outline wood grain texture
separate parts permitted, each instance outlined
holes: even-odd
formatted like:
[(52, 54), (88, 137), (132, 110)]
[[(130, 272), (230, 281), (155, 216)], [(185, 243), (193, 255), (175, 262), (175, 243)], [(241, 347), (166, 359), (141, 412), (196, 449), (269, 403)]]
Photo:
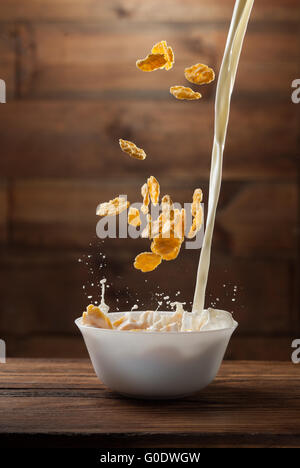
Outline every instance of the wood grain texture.
[[(15, 97), (16, 91), (16, 49), (17, 45), (16, 40), (16, 33), (14, 25), (10, 25), (1, 25), (0, 28), (0, 79), (4, 80), (6, 85), (6, 100), (7, 102)], [(0, 17), (1, 15), (1, 6), (0, 8)], [(3, 107), (1, 103), (0, 106)]]
[[(20, 43), (20, 93), (22, 97), (38, 99), (48, 98), (53, 99), (66, 98), (70, 99), (87, 98), (93, 99), (107, 97), (123, 99), (127, 97), (149, 99), (170, 100), (169, 89), (171, 85), (186, 82), (183, 73), (184, 68), (200, 61), (209, 64), (217, 71), (220, 67), (227, 34), (227, 26), (205, 25), (201, 27), (189, 24), (175, 28), (153, 23), (137, 25), (129, 30), (125, 23), (117, 23), (114, 27), (110, 22), (107, 26), (88, 24), (52, 24), (24, 25), (18, 29), (18, 39)], [(255, 95), (257, 99), (271, 101), (276, 94), (276, 101), (288, 102), (290, 96), (290, 86), (286, 86), (293, 81), (298, 71), (298, 47), (293, 30), (280, 32), (258, 31), (250, 29), (247, 36), (235, 89), (235, 93), (238, 99)], [(171, 72), (142, 73), (134, 66), (137, 58), (145, 56), (159, 38), (165, 38), (175, 51), (175, 64)], [(200, 88), (205, 99), (213, 98), (215, 85)]]
[(21, 251), (13, 254), (9, 251), (1, 254), (1, 265), (0, 269), (1, 281), (0, 285), (1, 297), (1, 310), (6, 312), (0, 314), (0, 323), (1, 335), (12, 332), (16, 335), (22, 335), (39, 330), (43, 332), (53, 333), (54, 330), (61, 332), (66, 330), (74, 332), (73, 320), (84, 310), (88, 300), (83, 292), (82, 287), (89, 277), (88, 271), (79, 267), (77, 254), (67, 252), (53, 252), (45, 253), (37, 251), (25, 254)]
[[(0, 79), (5, 79), (8, 90), (8, 104), (0, 106), (1, 175), (0, 194), (0, 331), (9, 340), (11, 356), (55, 356), (83, 356), (84, 348), (75, 337), (73, 320), (91, 300), (99, 299), (98, 282), (104, 274), (99, 257), (99, 251), (106, 251), (108, 262), (105, 274), (113, 284), (107, 295), (112, 307), (127, 310), (139, 297), (146, 307), (157, 307), (157, 298), (150, 295), (160, 284), (161, 290), (172, 296), (180, 289), (181, 299), (189, 304), (192, 298), (199, 252), (184, 250), (176, 261), (161, 265), (149, 282), (131, 266), (135, 255), (148, 248), (148, 242), (114, 239), (102, 245), (95, 237), (95, 205), (121, 193), (127, 193), (131, 201), (139, 200), (139, 187), (151, 173), (161, 181), (162, 191), (180, 202), (189, 201), (194, 187), (202, 186), (207, 207), (208, 181), (213, 128), (213, 101), (216, 83), (201, 87), (203, 98), (199, 103), (177, 102), (169, 94), (169, 85), (184, 84), (183, 68), (198, 61), (212, 65), (218, 74), (234, 0), (27, 0), (0, 0)], [(298, 202), (299, 196), (299, 107), (291, 103), (291, 83), (299, 74), (299, 0), (262, 0), (255, 2), (244, 44), (233, 97), (224, 162), (224, 176), (214, 235), (213, 254), (206, 303), (233, 311), (240, 325), (228, 358), (288, 359), (290, 334), (300, 332), (297, 244), (299, 240)], [(135, 66), (135, 60), (146, 55), (152, 44), (164, 38), (174, 47), (176, 63), (171, 72), (141, 73)], [(117, 140), (121, 137), (135, 141), (149, 155), (143, 163), (130, 159), (120, 151)], [(234, 284), (238, 286), (237, 295), (233, 295)]]
[(99, 382), (94, 374), (89, 361), (63, 360), (11, 360), (0, 368), (1, 445), (18, 447), (26, 442), (28, 447), (34, 445), (61, 446), (97, 447), (162, 447), (249, 446), (300, 447), (300, 429), (299, 420), (300, 402), (299, 398), (300, 376), (297, 366), (291, 363), (267, 362), (224, 362), (215, 381), (199, 394), (181, 400), (167, 401), (144, 401), (130, 400), (112, 393)]
[(265, 256), (277, 251), (280, 256), (290, 255), (292, 257), (296, 256), (297, 244), (297, 219), (298, 189), (296, 185), (286, 184), (270, 184), (261, 183), (247, 186), (218, 214), (220, 224), (226, 231), (231, 230), (229, 235), (232, 243), (232, 249), (234, 253), (242, 255), (253, 254)]
[[(0, 170), (3, 177), (63, 177), (67, 178), (116, 177), (123, 178), (152, 173), (159, 178), (163, 176), (190, 178), (192, 169), (193, 178), (208, 178), (212, 137), (213, 104), (204, 101), (199, 103), (176, 102), (171, 101), (156, 103), (148, 100), (142, 103), (131, 100), (124, 102), (109, 101), (93, 102), (88, 101), (74, 102), (53, 101), (12, 103), (0, 108), (0, 135), (2, 143), (2, 157), (0, 161)], [(296, 157), (298, 153), (298, 121), (297, 106), (292, 104), (288, 106), (277, 103), (269, 103), (267, 107), (263, 103), (250, 101), (243, 104), (236, 102), (232, 107), (224, 167), (224, 180), (283, 179), (296, 180)], [(137, 163), (120, 152), (118, 141), (120, 137), (134, 141), (148, 153), (148, 157), (142, 164)]]
[[(105, 22), (109, 21), (120, 20), (131, 22), (139, 21), (145, 23), (150, 19), (159, 22), (200, 22), (230, 20), (234, 3), (234, 0), (200, 0), (189, 0), (185, 3), (181, 0), (165, 0), (162, 4), (161, 0), (153, 0), (149, 2), (141, 2), (137, 0), (103, 0), (99, 2), (95, 0), (26, 0), (26, 4), (21, 0), (1, 0), (0, 16), (1, 21), (29, 21), (101, 21)], [(295, 0), (271, 0), (264, 0), (256, 3), (253, 12), (253, 18), (259, 21), (263, 20), (284, 21), (295, 23), (299, 17), (299, 2)]]
[[(33, 333), (22, 336), (18, 335), (4, 334), (3, 336), (8, 346), (8, 354), (10, 358), (14, 357), (24, 358), (24, 354), (27, 358), (48, 358), (52, 359), (61, 358), (79, 359), (88, 357), (88, 353), (81, 336), (78, 332), (71, 334), (45, 334)], [(232, 337), (224, 359), (229, 360), (261, 360), (263, 356), (266, 360), (289, 361), (292, 349), (290, 344), (294, 338), (295, 334), (289, 336), (273, 337), (258, 334), (252, 335), (240, 333), (239, 328)], [(7, 382), (8, 387), (10, 382)]]
[[(103, 244), (96, 244), (78, 252), (30, 249), (11, 251), (1, 255), (0, 266), (0, 309), (5, 312), (0, 315), (0, 327), (2, 335), (11, 335), (23, 337), (35, 333), (54, 335), (58, 333), (74, 334), (75, 330), (74, 321), (83, 311), (89, 303), (100, 300), (101, 293), (100, 280), (105, 276), (111, 287), (107, 290), (106, 298), (111, 310), (129, 310), (136, 302), (141, 310), (156, 309), (161, 296), (156, 296), (155, 292), (186, 303), (186, 307), (190, 311), (199, 252), (194, 250), (183, 250), (176, 261), (163, 263), (152, 275), (143, 275), (132, 267), (136, 254), (149, 249), (149, 243), (142, 240), (138, 242), (125, 240), (126, 244), (111, 239)], [(206, 306), (218, 306), (233, 313), (235, 318), (239, 323), (239, 333), (246, 334), (263, 333), (267, 336), (277, 336), (286, 335), (294, 331), (292, 325), (292, 313), (298, 306), (293, 300), (292, 287), (293, 270), (291, 262), (272, 259), (242, 259), (220, 253), (219, 249), (214, 249), (207, 291)], [(100, 256), (100, 252), (106, 255), (105, 263)], [(161, 309), (170, 308), (165, 302)]]
[(8, 236), (8, 216), (9, 210), (8, 203), (8, 190), (6, 182), (0, 181), (0, 243), (2, 244), (6, 243)]
[[(80, 247), (86, 246), (94, 235), (98, 219), (95, 214), (97, 204), (110, 200), (116, 196), (126, 194), (130, 203), (141, 202), (140, 189), (147, 177), (120, 183), (114, 179), (86, 181), (68, 180), (21, 180), (14, 183), (12, 189), (12, 206), (11, 215), (12, 236), (15, 243), (23, 245), (27, 244), (32, 245)], [(297, 185), (285, 183), (253, 183), (235, 186), (226, 181), (222, 188), (222, 196), (218, 212), (215, 238), (217, 243), (224, 252), (229, 252), (235, 255), (248, 256), (255, 255), (294, 258), (297, 246)], [(191, 202), (193, 189), (199, 186), (203, 189), (205, 206), (207, 206), (207, 183), (198, 181), (177, 184), (167, 179), (158, 179), (161, 184), (161, 192), (170, 194), (173, 200), (182, 204)], [(272, 209), (269, 208), (272, 200)]]

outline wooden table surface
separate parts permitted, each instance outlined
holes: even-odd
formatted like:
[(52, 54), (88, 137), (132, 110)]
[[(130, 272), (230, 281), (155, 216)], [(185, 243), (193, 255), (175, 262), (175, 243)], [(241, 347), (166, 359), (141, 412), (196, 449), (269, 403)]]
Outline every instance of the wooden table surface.
[(9, 359), (6, 364), (0, 364), (0, 447), (87, 447), (102, 448), (111, 447), (206, 447), (243, 446), (300, 446), (300, 365), (284, 362), (261, 362), (231, 361), (224, 362), (215, 381), (199, 394), (181, 400), (161, 401), (147, 401), (127, 399), (108, 390), (98, 381), (88, 360), (35, 360)]

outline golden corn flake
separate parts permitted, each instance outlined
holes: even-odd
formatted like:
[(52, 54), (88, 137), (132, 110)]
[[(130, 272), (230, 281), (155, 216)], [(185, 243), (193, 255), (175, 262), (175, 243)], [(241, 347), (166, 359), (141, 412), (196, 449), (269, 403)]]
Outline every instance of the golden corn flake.
[(161, 263), (162, 259), (160, 255), (152, 252), (144, 252), (136, 256), (135, 260), (134, 265), (135, 268), (140, 270), (143, 272), (148, 272), (152, 271)]
[(166, 59), (165, 70), (168, 70), (172, 68), (174, 63), (174, 53), (171, 47), (167, 45), (167, 41), (163, 40), (153, 46), (151, 52), (153, 54), (163, 54), (165, 59)]
[(171, 211), (172, 217), (170, 218), (165, 218), (164, 220), (163, 227), (161, 233), (161, 237), (168, 238), (172, 236), (178, 237), (182, 237), (176, 234), (175, 236), (175, 225), (177, 222), (178, 216), (177, 211), (180, 211), (176, 209), (172, 212)]
[(177, 235), (175, 235), (175, 225), (177, 222), (180, 213), (178, 209), (175, 209), (170, 211), (169, 215), (166, 216), (163, 212), (163, 223), (160, 237), (169, 238), (172, 236), (178, 237), (182, 237)]
[(166, 216), (170, 215), (168, 214), (173, 211), (173, 202), (170, 196), (168, 195), (164, 195), (162, 198), (162, 204), (161, 202), (162, 207), (162, 211)]
[(125, 320), (125, 316), (123, 316), (113, 322), (113, 324), (112, 324), (114, 328), (118, 328)]
[(183, 100), (197, 100), (201, 98), (202, 96), (199, 92), (194, 92), (191, 88), (182, 86), (173, 86), (170, 88), (170, 92), (176, 99)]
[(186, 212), (184, 208), (182, 208), (181, 211), (177, 210), (175, 210), (174, 224), (174, 236), (179, 238), (183, 240), (185, 234), (186, 222)]
[(120, 318), (119, 321), (115, 321), (118, 322), (119, 322), (118, 328), (121, 330), (131, 330), (132, 328), (136, 328), (137, 324), (135, 320), (131, 318), (126, 318), (126, 316), (121, 317), (123, 318), (122, 323)]
[(151, 311), (146, 311), (139, 315), (138, 320), (136, 320), (133, 318), (131, 313), (126, 313), (120, 318), (116, 320), (113, 324), (114, 327), (123, 330), (138, 331), (145, 330), (152, 324), (153, 318), (153, 312)]
[(203, 210), (201, 206), (202, 198), (203, 196), (202, 191), (199, 187), (198, 189), (195, 189), (193, 195), (193, 199), (191, 207), (191, 213), (193, 217), (193, 222), (188, 234), (188, 238), (193, 238), (200, 229), (202, 225), (203, 221)]
[(141, 237), (143, 238), (147, 238), (151, 239), (152, 237), (152, 216), (149, 214), (147, 214), (147, 224), (143, 231), (142, 232)]
[(148, 56), (143, 59), (137, 60), (136, 63), (137, 68), (138, 68), (142, 71), (147, 72), (151, 72), (158, 69), (163, 69), (167, 63), (167, 59), (165, 58), (164, 54), (149, 54)]
[(151, 244), (151, 249), (154, 254), (161, 256), (163, 260), (167, 260), (167, 261), (175, 259), (178, 255), (182, 243), (180, 239), (172, 235), (168, 238), (162, 237), (158, 237), (154, 238)]
[(152, 236), (155, 237), (159, 235), (162, 231), (164, 222), (165, 222), (165, 218), (162, 212), (158, 217), (158, 218), (153, 221), (152, 224)]
[(139, 148), (132, 142), (126, 140), (120, 139), (119, 138), (119, 143), (122, 150), (124, 152), (128, 154), (132, 157), (136, 159), (143, 160), (146, 158), (146, 154), (144, 150), (140, 148)]
[(174, 52), (172, 48), (173, 47), (168, 46), (168, 53), (169, 59), (168, 63), (165, 68), (167, 70), (169, 70), (173, 65), (175, 61)]
[(150, 176), (147, 181), (148, 189), (151, 200), (151, 201), (155, 207), (156, 206), (159, 200), (160, 190), (160, 186), (157, 180), (154, 176)]
[(187, 237), (191, 239), (192, 238), (193, 238), (200, 229), (202, 225), (203, 221), (203, 210), (201, 204), (200, 207), (196, 214), (193, 218), (192, 226), (191, 227)]
[(121, 317), (114, 322), (113, 323), (113, 327), (118, 329), (121, 330), (136, 330), (136, 329), (141, 326), (132, 318), (131, 314), (126, 313), (126, 314)]
[(215, 74), (212, 68), (211, 68), (206, 65), (199, 63), (187, 68), (185, 68), (185, 72), (184, 72), (186, 79), (192, 83), (200, 85), (205, 84), (207, 84), (211, 82), (215, 79)]
[(175, 323), (171, 323), (164, 326), (159, 330), (162, 332), (176, 332), (178, 331), (178, 327), (177, 323), (173, 322)]
[(119, 327), (120, 330), (131, 331), (141, 331), (142, 327), (133, 319), (127, 319), (129, 320), (125, 320), (123, 324)]
[(184, 208), (181, 209), (180, 221), (179, 221), (181, 225), (182, 236), (183, 238), (185, 234), (186, 224), (186, 212)]
[(128, 214), (128, 224), (133, 226), (136, 227), (140, 226), (141, 224), (140, 213), (138, 209), (133, 207), (130, 207)]
[(143, 198), (143, 203), (141, 207), (141, 210), (143, 214), (147, 214), (149, 211), (150, 196), (148, 186), (146, 182), (142, 187), (141, 190), (141, 194)]
[(100, 328), (111, 329), (113, 328), (111, 322), (107, 316), (101, 311), (99, 307), (95, 306), (92, 304), (90, 304), (85, 312), (83, 312), (82, 321), (83, 325), (88, 325)]
[(173, 234), (174, 228), (174, 220), (175, 212), (179, 212), (179, 210), (174, 210), (172, 201), (169, 195), (165, 195), (162, 199), (161, 208), (162, 208), (162, 212), (157, 219), (153, 221), (152, 226), (152, 237), (156, 237), (161, 235), (161, 237), (169, 237)]
[(161, 207), (162, 211), (162, 228), (161, 232), (163, 237), (170, 237), (174, 222), (175, 211), (174, 209), (173, 202), (169, 195), (165, 195), (162, 199)]
[(191, 207), (191, 212), (194, 217), (200, 208), (203, 196), (202, 191), (199, 187), (198, 189), (195, 189), (193, 195), (193, 201)]
[(130, 203), (123, 197), (116, 197), (116, 198), (107, 202), (99, 204), (96, 210), (96, 214), (100, 216), (107, 216), (118, 215), (124, 211), (129, 207)]
[(167, 45), (166, 41), (160, 41), (159, 43), (155, 44), (152, 48), (151, 52), (148, 56), (143, 59), (137, 61), (136, 66), (141, 70), (146, 72), (150, 72), (159, 69), (164, 69), (168, 70), (172, 68), (174, 61), (174, 55), (173, 51), (171, 47)]

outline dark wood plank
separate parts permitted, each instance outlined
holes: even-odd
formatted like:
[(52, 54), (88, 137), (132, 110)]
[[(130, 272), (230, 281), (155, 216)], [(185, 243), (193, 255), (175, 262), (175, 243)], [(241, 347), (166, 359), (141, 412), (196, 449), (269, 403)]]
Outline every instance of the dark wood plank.
[[(8, 358), (5, 366), (0, 366), (0, 388), (3, 389), (51, 389), (53, 390), (66, 388), (66, 384), (68, 389), (80, 389), (95, 390), (102, 386), (93, 370), (91, 363), (89, 359), (53, 359)], [(239, 361), (225, 360), (216, 379), (221, 380), (226, 380), (235, 377), (235, 379), (245, 385), (248, 378), (254, 381), (257, 377), (256, 373), (258, 369), (265, 380), (270, 382), (278, 379), (282, 379), (282, 384), (288, 381), (300, 378), (298, 371), (298, 367), (289, 362), (255, 361)]]
[[(23, 336), (10, 334), (5, 334), (2, 339), (5, 339), (7, 346), (7, 353), (10, 358), (20, 357), (27, 358), (69, 359), (88, 358), (88, 352), (80, 334), (76, 330), (74, 325), (73, 334), (57, 334), (51, 333), (51, 335), (45, 334), (27, 334)], [(284, 355), (282, 352), (282, 347), (279, 340), (275, 341), (278, 346), (279, 351), (277, 354), (279, 360), (285, 360)], [(248, 344), (248, 353), (251, 357), (251, 345)], [(9, 383), (7, 380), (7, 384), (9, 387)], [(20, 381), (20, 387), (22, 384)]]
[[(47, 358), (51, 359), (62, 358), (87, 358), (88, 354), (81, 335), (74, 330), (73, 334), (64, 335), (58, 334), (29, 334), (24, 336), (7, 334), (3, 335), (8, 346), (8, 354), (10, 358), (16, 357), (23, 358)], [(225, 355), (225, 359), (236, 360), (266, 360), (289, 361), (291, 356), (291, 343), (295, 335), (274, 337), (258, 335), (252, 336), (245, 334), (238, 329), (231, 339), (230, 344)], [(12, 375), (6, 375), (2, 381), (1, 385), (10, 388), (11, 384), (16, 387), (13, 373)], [(18, 384), (21, 388), (23, 384), (22, 376), (19, 375)], [(39, 382), (33, 382), (33, 386), (39, 386)], [(82, 379), (87, 385), (87, 381), (83, 375)], [(59, 381), (57, 385), (62, 385)]]
[[(218, 73), (221, 62), (227, 34), (227, 27), (216, 27), (216, 25), (205, 25), (200, 28), (192, 25), (181, 26), (177, 28), (150, 23), (129, 28), (126, 23), (121, 22), (107, 27), (90, 24), (39, 24), (21, 25), (18, 29), (20, 68), (20, 93), (22, 97), (31, 98), (101, 98), (111, 96), (126, 99), (129, 95), (133, 98), (170, 99), (168, 90), (171, 85), (185, 82), (183, 71), (186, 66), (199, 61), (210, 64)], [(290, 86), (286, 86), (297, 76), (298, 49), (294, 31), (257, 31), (250, 28), (246, 40), (235, 89), (236, 96), (252, 97), (255, 93), (259, 100), (270, 100), (276, 95), (277, 102), (281, 98), (286, 102), (290, 97)], [(144, 56), (151, 47), (160, 38), (164, 38), (174, 47), (176, 62), (171, 73), (161, 72), (149, 74), (141, 73), (135, 66), (136, 59)], [(212, 86), (202, 88), (204, 99), (212, 98), (216, 87)], [(57, 54), (59, 48), (61, 53)]]
[(1, 307), (0, 321), (1, 336), (11, 332), (18, 335), (24, 335), (39, 330), (46, 334), (52, 333), (55, 329), (58, 333), (68, 330), (75, 333), (74, 320), (85, 308), (88, 301), (82, 287), (89, 278), (88, 269), (81, 268), (78, 262), (78, 257), (75, 253), (59, 252), (51, 252), (45, 253), (37, 251), (25, 254), (6, 252), (1, 254), (0, 281)]
[(15, 79), (16, 83), (16, 99), (18, 100), (26, 95), (29, 86), (32, 82), (33, 76), (37, 73), (36, 62), (36, 44), (33, 35), (33, 26), (29, 23), (20, 23), (22, 22), (16, 24), (15, 28), (16, 42)]
[[(10, 214), (12, 229), (12, 239), (17, 244), (52, 246), (85, 247), (94, 235), (98, 219), (95, 214), (96, 206), (101, 202), (107, 201), (121, 194), (126, 194), (130, 203), (141, 202), (140, 189), (145, 179), (140, 178), (134, 181), (118, 183), (113, 179), (107, 180), (103, 183), (99, 180), (88, 181), (24, 180), (14, 182), (12, 192), (12, 210)], [(253, 255), (294, 258), (297, 246), (297, 185), (285, 183), (256, 183), (237, 185), (225, 181), (222, 188), (222, 197), (217, 217), (216, 240), (224, 252), (247, 256)], [(207, 183), (182, 181), (174, 184), (164, 179), (160, 179), (162, 193), (169, 193), (173, 200), (182, 204), (190, 202), (194, 187), (201, 186), (204, 192), (204, 202), (207, 206)]]
[[(101, 0), (101, 3), (94, 0), (27, 0), (26, 4), (18, 0), (1, 0), (0, 17), (2, 22), (15, 20), (22, 21), (101, 21), (105, 22), (122, 19), (131, 22), (139, 21), (146, 24), (150, 19), (157, 22), (201, 22), (230, 20), (234, 3), (234, 0), (207, 0), (182, 2), (182, 0), (167, 0), (163, 2), (156, 0), (149, 2), (141, 2), (137, 0), (130, 1), (126, 0)], [(299, 4), (297, 0), (285, 0), (284, 4), (281, 0), (266, 0), (255, 3), (253, 11), (253, 18), (260, 20), (273, 20), (288, 21), (292, 23), (297, 21), (299, 17)]]
[(0, 243), (4, 243), (7, 241), (8, 233), (8, 191), (6, 182), (0, 181)]
[[(112, 312), (119, 308), (124, 311), (129, 310), (136, 302), (141, 310), (156, 309), (160, 299), (155, 293), (185, 302), (189, 311), (193, 297), (199, 252), (194, 250), (183, 250), (176, 261), (164, 263), (150, 275), (145, 275), (133, 268), (133, 260), (137, 254), (150, 248), (147, 241), (124, 240), (123, 242), (112, 239), (102, 244), (94, 243), (92, 247), (87, 246), (83, 251), (69, 252), (65, 250), (49, 250), (23, 249), (2, 254), (0, 264), (0, 309), (5, 312), (0, 315), (0, 329), (4, 338), (11, 335), (25, 337), (34, 334), (43, 334), (51, 338), (51, 334), (74, 334), (76, 329), (73, 322), (91, 302), (100, 300), (101, 290), (99, 283), (102, 278), (106, 277), (110, 286), (105, 296)], [(291, 293), (291, 286), (293, 279), (293, 264), (289, 261), (265, 259), (238, 258), (222, 254), (214, 246), (205, 305), (217, 307), (233, 312), (235, 318), (239, 323), (238, 333), (275, 335), (288, 334), (292, 332), (292, 311), (297, 308)], [(106, 256), (105, 264), (100, 256), (100, 251)], [(165, 302), (161, 309), (170, 307)]]
[[(15, 29), (14, 25), (1, 25), (0, 30), (0, 79), (4, 80), (6, 85), (6, 102), (10, 102), (14, 98), (16, 94), (16, 38)], [(0, 17), (1, 15), (1, 6), (0, 8)]]
[[(231, 256), (224, 256), (213, 248), (206, 298), (206, 304), (233, 312), (235, 318), (239, 323), (239, 332), (247, 334), (263, 333), (266, 335), (292, 333), (292, 324), (291, 317), (294, 310), (299, 310), (292, 296), (292, 284), (294, 277), (293, 264), (279, 259), (277, 261), (257, 258), (238, 258)], [(234, 295), (234, 285), (238, 289)]]
[[(182, 400), (158, 402), (128, 400), (109, 391), (95, 378), (89, 361), (72, 361), (10, 360), (0, 370), (1, 381), (3, 385), (0, 391), (1, 419), (1, 444), (22, 442), (22, 437), (27, 437), (29, 445), (40, 436), (43, 443), (55, 444), (57, 431), (62, 445), (67, 444), (66, 435), (73, 435), (78, 447), (95, 443), (97, 436), (97, 446), (107, 446), (109, 440), (110, 447), (139, 446), (204, 446), (208, 445), (227, 446), (248, 445), (269, 446), (300, 446), (300, 430), (299, 419), (300, 403), (299, 396), (300, 376), (297, 366), (291, 363), (267, 362), (224, 362), (218, 376), (210, 386), (198, 394)], [(69, 444), (73, 443), (69, 436)]]
[[(104, 273), (114, 285), (118, 276), (119, 292), (113, 287), (109, 292), (112, 308), (117, 306), (115, 299), (119, 295), (122, 311), (133, 305), (138, 297), (147, 307), (156, 307), (156, 302), (150, 296), (149, 288), (145, 288), (145, 276), (135, 271), (132, 266), (133, 259), (140, 252), (149, 248), (148, 241), (108, 239), (101, 245), (94, 236), (97, 218), (93, 214), (97, 203), (125, 191), (111, 192), (111, 182), (106, 187), (98, 183), (41, 181), (24, 181), (16, 184), (13, 200), (12, 229), (14, 244), (56, 249), (55, 255), (37, 251), (32, 261), (32, 254), (25, 255), (21, 248), (19, 255), (4, 258), (2, 270), (6, 278), (3, 283), (3, 309), (11, 310), (10, 320), (3, 322), (6, 332), (13, 330), (15, 314), (21, 306), (32, 319), (26, 322), (26, 327), (20, 322), (20, 332), (36, 330), (52, 330), (71, 331), (73, 318), (80, 314), (88, 301), (86, 296), (91, 295), (95, 300), (99, 299), (99, 287), (88, 287), (91, 282), (98, 284)], [(296, 188), (287, 184), (253, 184), (235, 187), (225, 182), (223, 190), (214, 238), (212, 263), (206, 303), (221, 306), (236, 313), (242, 331), (249, 332), (281, 333), (291, 330), (292, 315), (297, 309), (297, 303), (293, 300), (292, 285), (295, 280), (294, 260), (295, 256), (296, 198)], [(149, 279), (155, 291), (158, 283), (167, 295), (174, 296), (179, 288), (182, 292), (182, 299), (190, 303), (192, 297), (199, 253), (194, 250), (183, 250), (176, 262), (162, 265)], [(189, 184), (179, 190), (167, 184), (161, 184), (174, 200), (182, 202), (190, 199), (192, 191)], [(97, 255), (101, 250), (106, 254), (109, 262), (109, 269), (99, 271), (101, 262)], [(59, 244), (62, 248), (81, 247), (79, 253), (63, 255), (57, 248)], [(47, 301), (35, 293), (37, 289), (45, 294), (43, 284), (52, 284)], [(85, 269), (78, 269), (76, 263), (79, 257), (91, 264)], [(19, 292), (13, 295), (15, 304), (11, 303), (11, 285), (16, 282), (20, 287), (13, 289)], [(134, 187), (130, 186), (129, 199), (135, 201), (136, 188), (141, 182)], [(238, 285), (238, 297), (233, 296), (233, 285)], [(185, 272), (185, 282), (181, 282), (180, 270)], [(43, 301), (48, 305), (39, 312), (40, 305)], [(46, 315), (42, 321), (38, 320), (39, 313)], [(68, 297), (68, 303), (65, 310), (64, 297)], [(88, 286), (83, 296), (82, 285)], [(36, 288), (37, 277), (42, 286)], [(89, 267), (95, 272), (90, 278)], [(245, 258), (235, 258), (236, 253)], [(53, 313), (59, 317), (54, 322)], [(92, 255), (91, 260), (86, 259), (88, 254)], [(130, 298), (127, 292), (127, 286), (130, 290)], [(288, 202), (290, 210), (285, 210)]]
[(271, 184), (259, 183), (257, 184), (250, 184), (240, 191), (221, 211), (218, 216), (218, 224), (229, 234), (232, 250), (235, 254), (265, 256), (279, 249), (278, 255), (282, 257), (286, 255), (295, 256), (297, 249), (297, 220), (298, 186), (286, 183), (280, 184)]
[[(291, 344), (294, 339), (295, 333), (289, 336), (279, 336), (275, 337), (265, 336), (261, 336), (258, 334), (255, 336), (244, 335), (237, 333), (232, 338), (229, 346), (225, 355), (225, 359), (252, 360), (265, 360), (270, 361), (274, 360), (279, 361), (290, 361), (291, 355), (294, 350), (291, 346)], [(80, 357), (84, 357), (82, 354)]]
[[(2, 145), (2, 156), (0, 162), (0, 170), (3, 176), (12, 177), (117, 177), (121, 179), (153, 173), (159, 178), (164, 176), (190, 178), (193, 166), (193, 177), (201, 179), (208, 177), (213, 126), (213, 104), (208, 102), (179, 102), (172, 99), (168, 102), (110, 101), (91, 102), (47, 101), (10, 103), (0, 108), (0, 134)], [(258, 101), (234, 102), (232, 106), (224, 168), (224, 179), (248, 180), (259, 179), (296, 179), (296, 156), (298, 152), (298, 133), (297, 106), (274, 103), (265, 104)], [(133, 140), (148, 153), (148, 158), (142, 163), (132, 160), (120, 152), (117, 139), (121, 137)]]

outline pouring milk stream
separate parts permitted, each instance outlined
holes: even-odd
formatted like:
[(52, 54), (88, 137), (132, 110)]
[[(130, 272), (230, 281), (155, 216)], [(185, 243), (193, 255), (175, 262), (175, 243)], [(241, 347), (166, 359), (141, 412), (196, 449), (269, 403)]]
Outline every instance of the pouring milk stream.
[(230, 103), (236, 75), (238, 64), (243, 42), (254, 0), (236, 0), (223, 58), (219, 74), (215, 102), (215, 114), (214, 137), (209, 185), (209, 195), (206, 227), (204, 237), (198, 268), (192, 313), (202, 313), (204, 306), (206, 288), (210, 262), (212, 239), (216, 213), (220, 190), (221, 185), (222, 173), (223, 153), (225, 144), (230, 107)]

